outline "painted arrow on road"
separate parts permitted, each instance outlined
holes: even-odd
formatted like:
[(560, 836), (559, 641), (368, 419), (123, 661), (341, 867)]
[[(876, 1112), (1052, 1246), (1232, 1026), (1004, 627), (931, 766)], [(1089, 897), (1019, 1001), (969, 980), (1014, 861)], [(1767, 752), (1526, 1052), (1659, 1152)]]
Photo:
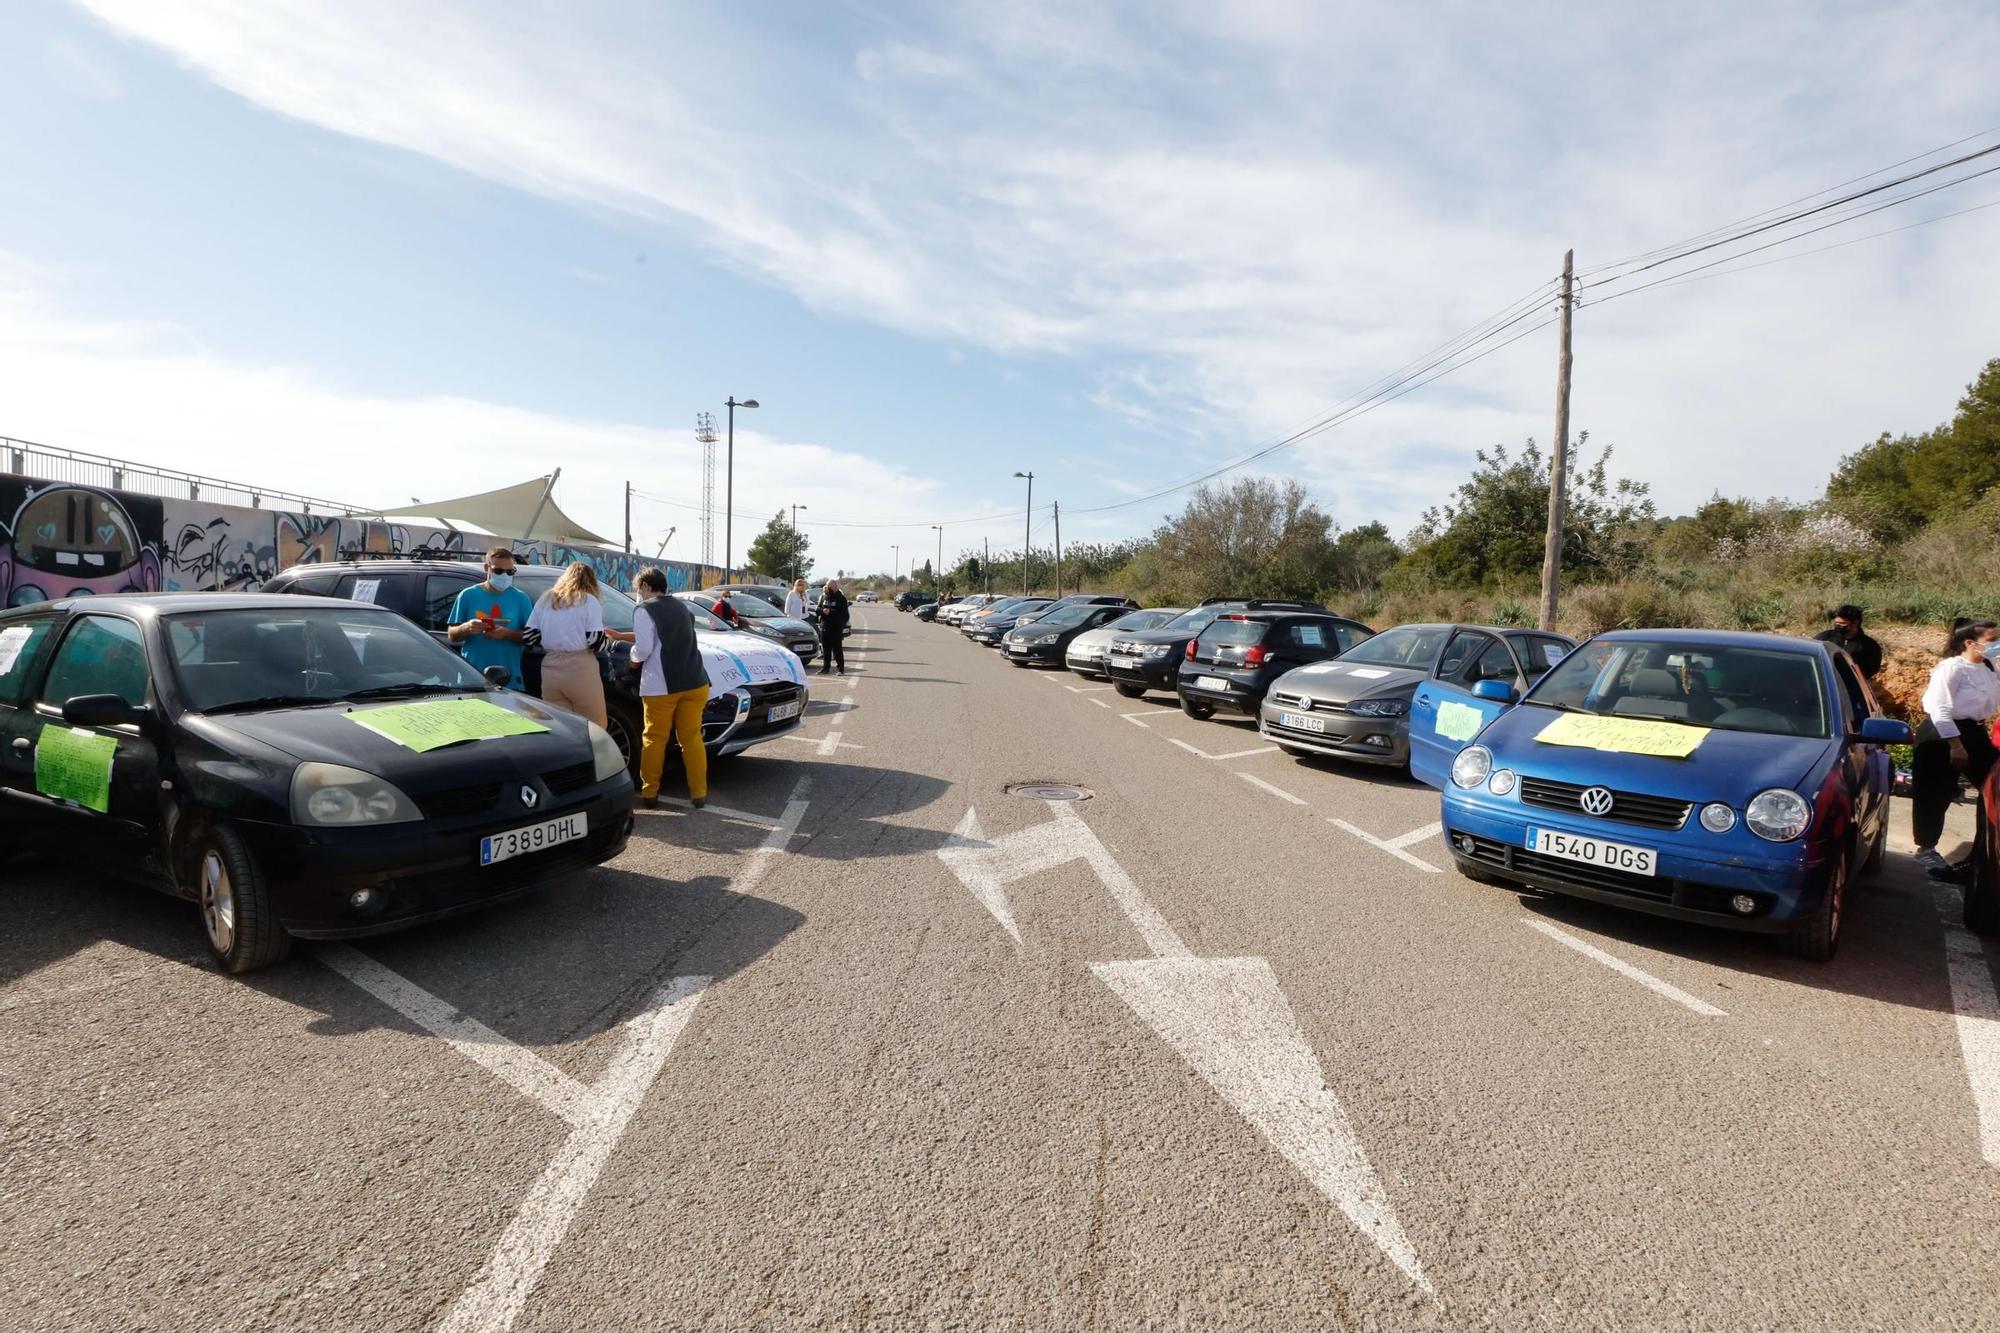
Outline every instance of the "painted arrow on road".
[(1005, 888), (1009, 883), (1080, 859), (1091, 866), (1153, 953), (1152, 958), (1094, 964), (1091, 970), (1420, 1288), (1435, 1292), (1390, 1202), (1268, 962), (1262, 958), (1196, 958), (1069, 803), (1049, 801), (1053, 820), (989, 840), (971, 809), (938, 855), (1019, 946), (1023, 939)]

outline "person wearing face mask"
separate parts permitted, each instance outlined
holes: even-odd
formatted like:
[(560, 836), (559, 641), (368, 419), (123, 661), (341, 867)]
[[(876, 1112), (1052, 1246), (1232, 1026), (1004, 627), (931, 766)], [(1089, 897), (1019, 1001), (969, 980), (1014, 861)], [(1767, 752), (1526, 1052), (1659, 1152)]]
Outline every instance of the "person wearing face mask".
[(707, 757), (701, 734), (701, 719), (710, 691), (710, 684), (695, 632), (696, 626), (687, 604), (668, 595), (664, 572), (650, 566), (635, 577), (633, 586), (640, 610), (635, 619), (631, 663), (639, 672), (644, 721), (640, 771), (640, 797), (643, 808), (656, 809), (669, 736), (678, 737), (692, 807), (703, 808), (707, 793)]
[(485, 580), (459, 592), (449, 618), (447, 636), (468, 663), (481, 672), (498, 665), (510, 672), (510, 689), (523, 690), (523, 642), (534, 602), (513, 584), (516, 562), (509, 548), (497, 546), (488, 551), (484, 562)]
[(1845, 604), (1828, 613), (1832, 626), (1814, 637), (1820, 641), (1832, 644), (1845, 650), (1863, 676), (1872, 679), (1879, 672), (1882, 662), (1882, 651), (1879, 643), (1863, 631), (1863, 610), (1855, 604)]
[(1938, 878), (1954, 878), (1963, 873), (1936, 850), (1950, 803), (1957, 797), (1961, 773), (1977, 789), (1997, 759), (1987, 726), (2000, 707), (2000, 677), (1986, 660), (1986, 649), (1997, 633), (1994, 621), (1955, 622), (1942, 659), (1933, 670), (1921, 702), (1926, 717), (1915, 733), (1912, 766), (1912, 829), (1917, 861)]

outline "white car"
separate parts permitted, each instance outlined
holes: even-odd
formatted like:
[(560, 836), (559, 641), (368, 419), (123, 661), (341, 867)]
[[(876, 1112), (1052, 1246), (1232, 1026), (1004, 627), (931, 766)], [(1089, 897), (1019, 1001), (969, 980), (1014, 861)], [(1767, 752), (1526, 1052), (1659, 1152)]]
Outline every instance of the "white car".
[(732, 755), (798, 729), (810, 700), (806, 668), (800, 657), (781, 645), (745, 632), (730, 630), (717, 616), (689, 600), (697, 630), (696, 639), (710, 683), (710, 696), (702, 717), (704, 747), (712, 757)]
[(879, 598), (873, 589), (864, 589), (858, 593), (855, 600), (861, 603), (870, 603), (877, 602)]
[(968, 615), (999, 599), (997, 594), (974, 594), (941, 608), (936, 618), (938, 622), (955, 625), (961, 624)]
[(1069, 643), (1065, 651), (1065, 665), (1072, 671), (1091, 679), (1106, 678), (1106, 655), (1113, 637), (1122, 632), (1158, 629), (1185, 612), (1183, 608), (1159, 608), (1134, 611), (1106, 625), (1079, 635)]

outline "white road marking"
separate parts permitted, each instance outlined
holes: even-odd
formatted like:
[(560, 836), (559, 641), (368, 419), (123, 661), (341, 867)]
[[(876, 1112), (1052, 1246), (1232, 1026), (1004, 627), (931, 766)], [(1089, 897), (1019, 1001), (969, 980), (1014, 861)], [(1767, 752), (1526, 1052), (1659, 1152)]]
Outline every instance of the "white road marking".
[(584, 1086), (539, 1055), (515, 1043), (453, 1007), (435, 995), (347, 945), (327, 943), (315, 951), (319, 960), (391, 1009), (397, 1011), (571, 1126), (582, 1124), (589, 1114), (591, 1093)]
[(1385, 846), (1398, 849), (1407, 847), (1442, 833), (1442, 822), (1434, 822), (1386, 841)]
[(1212, 760), (1221, 761), (1235, 759), (1276, 752), (1278, 747), (1273, 745), (1256, 747), (1249, 749), (1209, 756)]
[(1171, 743), (1204, 759), (1213, 759), (1217, 756), (1211, 755), (1190, 743), (1178, 738), (1168, 737)]
[(483, 1269), (438, 1326), (440, 1333), (499, 1333), (512, 1325), (685, 1028), (711, 979), (705, 976), (676, 977), (657, 993), (647, 1009), (624, 1025), (628, 1045), (592, 1090), (587, 1112), (528, 1193)]
[(1238, 771), (1235, 775), (1268, 793), (1295, 805), (1305, 806), (1308, 802), (1250, 773)]
[(1978, 938), (1960, 923), (1961, 902), (1944, 885), (1932, 884), (1933, 901), (1942, 923), (1949, 981), (1964, 1066), (1973, 1095), (1980, 1134), (1981, 1155), (1989, 1165), (2000, 1166), (2000, 995), (1996, 991), (1990, 963)]
[[(825, 738), (800, 735), (796, 733), (787, 733), (782, 739), (800, 742), (818, 746), (823, 745)], [(837, 745), (837, 749), (848, 750), (858, 750), (865, 747), (857, 743), (853, 743), (840, 740)], [(842, 734), (836, 731), (835, 736)]]
[(1094, 698), (1087, 701), (1095, 705), (1107, 709), (1111, 709), (1112, 705), (1101, 699)]
[(1093, 964), (1093, 971), (1421, 1289), (1435, 1294), (1413, 1246), (1399, 1225), (1387, 1195), (1267, 961), (1261, 958), (1184, 958)]
[(1081, 687), (1069, 685), (1064, 688), (1073, 693), (1083, 694), (1107, 691), (1114, 688), (1108, 685)]
[(1400, 859), (1413, 866), (1429, 873), (1442, 873), (1438, 867), (1408, 852), (1400, 845), (1391, 845), (1400, 841), (1379, 839), (1352, 824), (1337, 818), (1330, 818), (1328, 822), (1387, 853)]
[(1656, 993), (1707, 1017), (1725, 1017), (1726, 1012), (1684, 991), (1629, 964), (1546, 921), (1524, 918), (1525, 924)]
[(790, 794), (785, 812), (770, 828), (764, 840), (749, 852), (752, 860), (747, 870), (731, 879), (730, 891), (743, 895), (749, 895), (761, 880), (778, 854), (787, 851), (809, 805), (805, 797), (810, 788), (810, 777), (801, 777)]
[[(709, 803), (704, 808), (703, 813), (730, 821), (744, 823), (767, 829), (773, 829), (779, 826), (778, 821), (762, 815)], [(659, 798), (661, 803), (692, 810), (691, 798), (684, 797), (672, 797), (663, 795)]]
[(1149, 724), (1139, 719), (1181, 712), (1179, 709), (1160, 709), (1151, 711), (1138, 713), (1126, 713), (1120, 714), (1121, 718), (1143, 729), (1149, 729)]
[(834, 730), (827, 733), (820, 743), (817, 753), (821, 755), (834, 755), (841, 744), (842, 731)]

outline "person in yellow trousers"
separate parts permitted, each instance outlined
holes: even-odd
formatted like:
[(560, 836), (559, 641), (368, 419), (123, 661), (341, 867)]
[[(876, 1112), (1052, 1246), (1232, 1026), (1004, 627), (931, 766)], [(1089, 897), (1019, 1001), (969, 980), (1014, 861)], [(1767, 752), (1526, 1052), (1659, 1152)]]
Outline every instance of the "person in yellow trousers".
[(667, 596), (667, 580), (661, 570), (648, 567), (633, 579), (640, 612), (635, 619), (631, 660), (640, 672), (640, 689), (644, 710), (640, 795), (643, 808), (656, 809), (669, 734), (678, 737), (692, 805), (698, 810), (705, 805), (707, 790), (707, 758), (701, 735), (701, 717), (711, 689), (696, 638), (694, 618), (685, 603)]

